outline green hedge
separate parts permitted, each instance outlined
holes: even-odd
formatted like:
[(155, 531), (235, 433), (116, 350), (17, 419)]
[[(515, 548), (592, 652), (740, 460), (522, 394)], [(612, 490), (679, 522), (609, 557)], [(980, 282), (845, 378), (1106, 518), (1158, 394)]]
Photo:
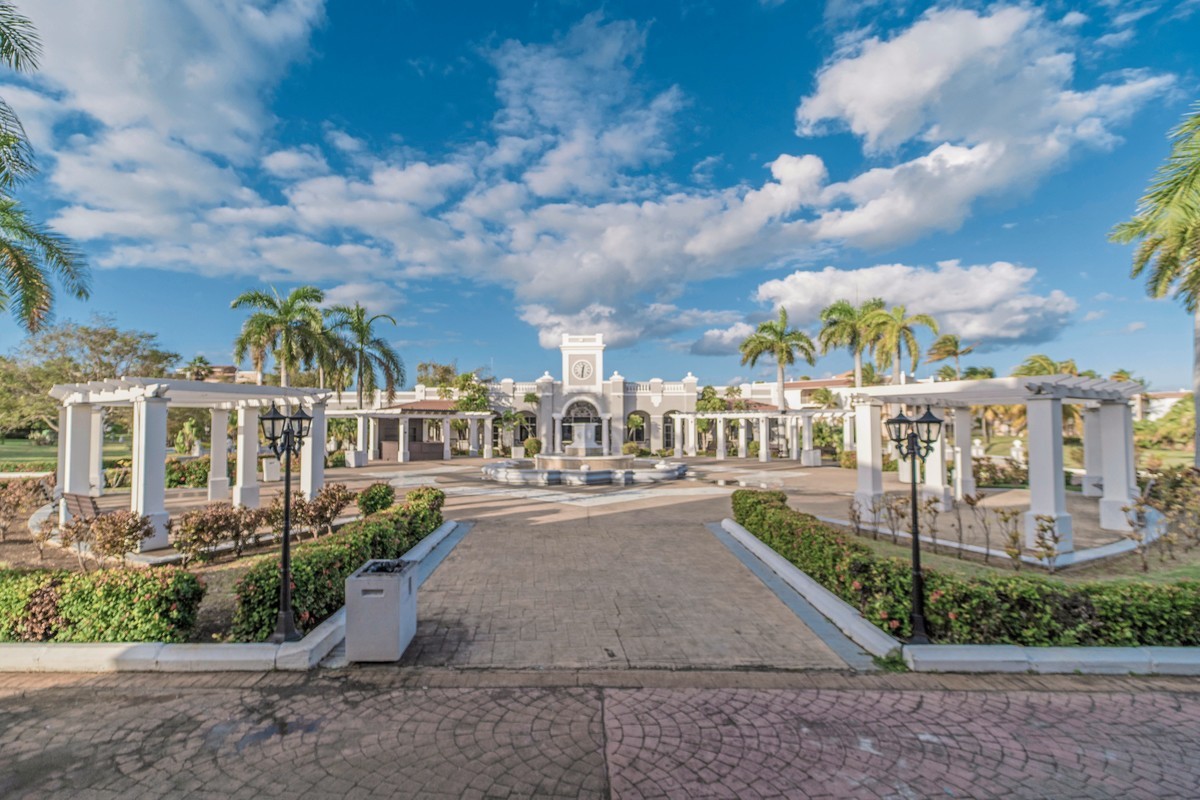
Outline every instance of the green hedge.
[[(925, 569), (927, 623), (932, 636), (937, 642), (959, 644), (986, 644), (1122, 646), (1200, 646), (1200, 582), (1188, 581), (1166, 585), (1118, 582), (1069, 584), (1053, 579), (1018, 575), (972, 578)], [(864, 617), (885, 631), (904, 639), (911, 633), (909, 623), (911, 580), (910, 563), (904, 559), (878, 557), (867, 547), (809, 515), (788, 508), (784, 493), (739, 489), (732, 499), (735, 520), (781, 555), (863, 613)]]
[[(441, 525), (444, 492), (425, 487), (410, 491), (401, 507), (344, 526), (338, 532), (317, 541), (294, 547), (292, 557), (292, 596), (298, 627), (305, 632), (310, 631), (344, 605), (344, 584), (346, 577), (368, 560), (397, 558)], [(232, 634), (237, 641), (264, 641), (275, 629), (279, 606), (280, 570), (277, 559), (266, 559), (253, 566), (238, 583)]]
[(38, 570), (0, 572), (0, 641), (119, 642), (140, 641), (182, 642), (188, 639), (196, 623), (197, 612), (205, 591), (201, 578), (176, 567), (148, 569), (114, 569), (83, 573)]

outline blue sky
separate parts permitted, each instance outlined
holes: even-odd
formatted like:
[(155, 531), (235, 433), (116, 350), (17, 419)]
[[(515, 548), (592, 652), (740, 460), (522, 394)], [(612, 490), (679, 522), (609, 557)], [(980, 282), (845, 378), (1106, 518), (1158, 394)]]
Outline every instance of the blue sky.
[[(992, 365), (1003, 375), (1029, 353), (1042, 352), (1102, 371), (1128, 367), (1162, 390), (1188, 384), (1190, 319), (1177, 302), (1149, 300), (1128, 275), (1129, 251), (1105, 241), (1110, 226), (1127, 216), (1168, 148), (1166, 134), (1198, 96), (1194, 44), (1200, 31), (1200, 3), (916, 4), (871, 0), (645, 3), (256, 2), (21, 2), (43, 35), (46, 53), (37, 77), (6, 76), (0, 94), (20, 113), (39, 153), (43, 174), (21, 197), (87, 251), (96, 287), (90, 302), (61, 301), (59, 320), (111, 313), (121, 325), (155, 331), (172, 350), (225, 364), (244, 313), (228, 310), (230, 298), (248, 288), (316, 283), (334, 298), (396, 315), (392, 338), (408, 364), (450, 360), (526, 380), (558, 366), (553, 349), (562, 332), (604, 332), (610, 344), (606, 366), (634, 379), (677, 378), (690, 370), (708, 384), (775, 374), (738, 365), (736, 342), (782, 304), (811, 333), (820, 308), (835, 299), (876, 296), (928, 313), (980, 348), (966, 363)], [(823, 376), (849, 368), (848, 355), (831, 354), (794, 372)], [(2, 350), (19, 342), (19, 329), (6, 317), (0, 324)]]

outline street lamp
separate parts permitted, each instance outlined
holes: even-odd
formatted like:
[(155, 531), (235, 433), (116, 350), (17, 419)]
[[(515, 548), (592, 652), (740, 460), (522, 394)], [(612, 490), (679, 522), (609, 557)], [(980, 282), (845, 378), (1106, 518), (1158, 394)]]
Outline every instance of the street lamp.
[(277, 643), (297, 641), (303, 637), (295, 625), (291, 594), (291, 556), (290, 552), (291, 456), (299, 454), (304, 440), (309, 434), (312, 418), (300, 407), (294, 415), (289, 416), (280, 412), (273, 401), (270, 410), (260, 418), (262, 431), (272, 452), (284, 461), (284, 493), (281, 571), (280, 606), (276, 629), (269, 641)]
[(896, 446), (902, 461), (911, 459), (912, 477), (911, 486), (912, 538), (912, 585), (911, 616), (912, 632), (909, 642), (913, 644), (929, 644), (930, 640), (925, 626), (923, 577), (920, 559), (918, 508), (918, 459), (923, 463), (937, 440), (942, 422), (928, 407), (923, 415), (915, 419), (910, 419), (901, 412), (886, 422), (889, 436)]

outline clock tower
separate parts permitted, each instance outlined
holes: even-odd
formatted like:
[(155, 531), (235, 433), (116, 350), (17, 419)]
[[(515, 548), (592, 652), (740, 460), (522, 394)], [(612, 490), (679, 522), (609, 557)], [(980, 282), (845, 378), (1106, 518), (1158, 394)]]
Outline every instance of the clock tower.
[(603, 378), (603, 352), (605, 347), (602, 334), (586, 335), (563, 334), (560, 347), (563, 361), (563, 384), (565, 391), (600, 391)]

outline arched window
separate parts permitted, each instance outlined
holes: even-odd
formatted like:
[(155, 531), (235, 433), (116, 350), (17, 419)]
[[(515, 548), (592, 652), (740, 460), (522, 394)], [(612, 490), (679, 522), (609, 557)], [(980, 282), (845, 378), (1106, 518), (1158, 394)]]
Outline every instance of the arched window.
[(574, 401), (566, 410), (563, 415), (563, 437), (565, 442), (574, 442), (574, 432), (576, 424), (594, 424), (598, 426), (601, 420), (598, 411), (591, 403), (584, 401)]
[(518, 443), (522, 443), (527, 439), (537, 437), (537, 423), (535, 414), (528, 412), (521, 413), (521, 420), (518, 424), (516, 431)]
[(670, 411), (664, 415), (663, 422), (663, 448), (673, 450), (675, 446), (675, 429), (674, 418), (678, 412)]

